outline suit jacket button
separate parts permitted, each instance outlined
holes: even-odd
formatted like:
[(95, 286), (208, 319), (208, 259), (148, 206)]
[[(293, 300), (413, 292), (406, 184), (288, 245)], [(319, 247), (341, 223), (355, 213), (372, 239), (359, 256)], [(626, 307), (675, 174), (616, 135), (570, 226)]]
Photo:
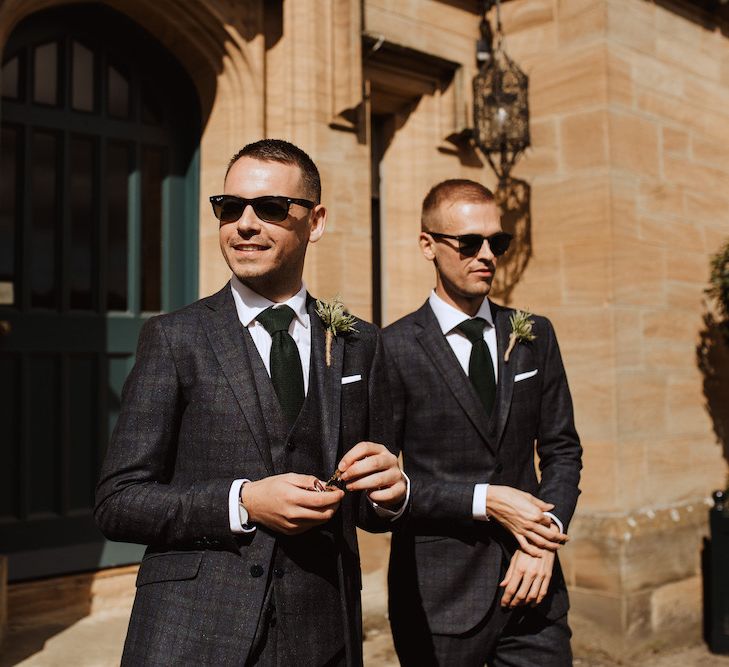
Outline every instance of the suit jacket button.
[(263, 575), (264, 571), (262, 566), (258, 564), (255, 564), (250, 567), (250, 572), (251, 576), (255, 578), (259, 577)]
[(296, 447), (295, 443), (291, 442), (287, 442), (286, 446), (289, 451), (292, 451), (296, 449)]
[(274, 576), (278, 578), (282, 578), (283, 577), (285, 573), (283, 569), (281, 568), (275, 568), (273, 572)]
[(497, 473), (501, 473), (503, 470), (503, 464), (500, 462), (498, 462), (495, 467), (495, 472)]

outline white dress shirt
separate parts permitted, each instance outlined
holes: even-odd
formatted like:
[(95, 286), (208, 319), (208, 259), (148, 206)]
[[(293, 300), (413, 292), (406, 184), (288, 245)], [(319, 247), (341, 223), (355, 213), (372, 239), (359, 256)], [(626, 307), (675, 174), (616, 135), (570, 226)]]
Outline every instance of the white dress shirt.
[[(429, 300), (429, 304), (434, 313), (442, 332), (467, 376), (471, 352), (473, 346), (463, 332), (456, 328), (461, 323), (471, 318), (464, 312), (449, 304), (432, 291)], [(475, 316), (485, 320), (486, 324), (483, 335), (492, 360), (495, 380), (498, 384), (498, 357), (496, 331), (493, 317), (488, 299), (485, 297)], [(472, 503), (472, 510), (473, 518), (477, 520), (489, 520), (487, 509), (488, 483), (474, 484), (474, 491)], [(557, 525), (562, 533), (563, 526), (560, 520), (551, 513), (545, 512)]]
[(277, 304), (253, 291), (233, 275), (231, 279), (232, 292), (239, 320), (243, 326), (247, 328), (270, 377), (270, 356), (272, 344), (272, 337), (261, 323), (256, 319), (263, 311), (272, 306), (276, 308), (286, 305), (292, 309), (295, 315), (291, 322), (288, 331), (296, 344), (300, 357), (304, 382), (304, 395), (308, 393), (311, 342), (310, 317), (306, 309), (307, 291), (303, 282), (299, 291), (283, 303)]
[[(232, 275), (230, 285), (239, 320), (243, 326), (247, 328), (270, 377), (270, 358), (272, 343), (272, 337), (261, 323), (256, 320), (257, 316), (269, 307), (277, 308), (287, 304), (296, 314), (289, 327), (289, 332), (297, 346), (301, 362), (304, 384), (304, 395), (308, 393), (309, 376), (311, 352), (311, 338), (310, 317), (306, 309), (307, 289), (303, 282), (299, 291), (287, 300), (277, 304), (255, 292), (241, 282), (237, 277)], [(236, 479), (231, 486), (229, 493), (229, 520), (231, 531), (235, 533), (251, 532), (255, 530), (255, 525), (242, 525), (240, 520), (239, 505), (240, 492), (242, 485), (251, 480), (245, 479)], [(378, 505), (368, 498), (378, 516), (394, 520), (402, 514), (407, 504), (410, 492), (409, 479), (405, 476), (407, 487), (406, 499), (399, 511), (392, 511)]]

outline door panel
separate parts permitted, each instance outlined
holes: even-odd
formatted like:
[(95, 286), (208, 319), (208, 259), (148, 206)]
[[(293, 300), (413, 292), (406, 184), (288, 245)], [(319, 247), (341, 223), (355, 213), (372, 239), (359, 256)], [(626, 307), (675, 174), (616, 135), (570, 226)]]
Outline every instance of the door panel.
[(199, 112), (195, 90), (181, 67), (147, 33), (122, 15), (101, 5), (87, 4), (35, 13), (13, 30), (3, 54), (0, 160), (0, 323), (0, 412), (4, 435), (0, 473), (0, 551), (9, 555), (9, 579), (14, 580), (85, 570), (137, 560), (142, 548), (105, 542), (93, 523), (93, 494), (100, 463), (119, 410), (122, 385), (133, 364), (138, 333), (147, 317), (182, 306), (196, 298), (197, 183)]

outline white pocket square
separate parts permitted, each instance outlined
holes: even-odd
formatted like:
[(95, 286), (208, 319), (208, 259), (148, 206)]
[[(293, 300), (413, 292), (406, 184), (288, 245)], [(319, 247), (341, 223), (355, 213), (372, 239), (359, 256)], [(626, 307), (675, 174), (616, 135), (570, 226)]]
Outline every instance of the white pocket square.
[(514, 378), (514, 382), (518, 382), (532, 377), (538, 373), (538, 369), (534, 369), (534, 370), (521, 373), (517, 374)]
[(343, 385), (353, 383), (361, 380), (362, 376), (360, 374), (356, 374), (358, 375), (345, 376), (341, 378), (341, 384)]

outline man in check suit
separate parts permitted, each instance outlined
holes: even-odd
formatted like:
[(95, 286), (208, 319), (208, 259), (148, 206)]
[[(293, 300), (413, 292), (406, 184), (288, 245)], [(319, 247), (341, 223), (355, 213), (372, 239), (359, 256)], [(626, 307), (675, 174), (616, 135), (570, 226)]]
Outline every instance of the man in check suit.
[[(327, 210), (321, 205), (318, 169), (298, 147), (280, 140), (265, 140), (246, 146), (231, 160), (225, 180), (225, 194), (210, 198), (219, 226), (220, 246), (233, 275), (221, 291), (179, 311), (150, 319), (141, 332), (136, 363), (125, 385), (121, 410), (97, 489), (96, 520), (107, 538), (149, 544), (138, 574), (137, 591), (122, 659), (123, 665), (361, 665), (360, 571), (355, 526), (384, 531), (407, 505), (408, 484), (394, 457), (381, 443), (390, 441), (391, 421), (381, 339), (375, 327), (357, 319), (354, 332), (339, 332), (326, 355), (325, 327), (301, 280), (307, 246), (322, 238)], [(338, 467), (347, 492), (323, 484)]]
[[(572, 403), (554, 331), (548, 319), (531, 315), (533, 340), (518, 339), (506, 361), (514, 312), (487, 299), (498, 261), (512, 238), (502, 231), (499, 210), (490, 191), (472, 180), (449, 180), (434, 186), (423, 202), (420, 244), (424, 257), (435, 265), (436, 286), (426, 304), (383, 331), (392, 395), (396, 438), (412, 488), (412, 502), (407, 519), (394, 530), (389, 573), (390, 618), (396, 648), (402, 665), (517, 666), (559, 666), (571, 664), (567, 593), (555, 552), (566, 539), (565, 532), (575, 509), (581, 465), (581, 449), (573, 421)], [(542, 478), (536, 475), (534, 460), (535, 441)]]

